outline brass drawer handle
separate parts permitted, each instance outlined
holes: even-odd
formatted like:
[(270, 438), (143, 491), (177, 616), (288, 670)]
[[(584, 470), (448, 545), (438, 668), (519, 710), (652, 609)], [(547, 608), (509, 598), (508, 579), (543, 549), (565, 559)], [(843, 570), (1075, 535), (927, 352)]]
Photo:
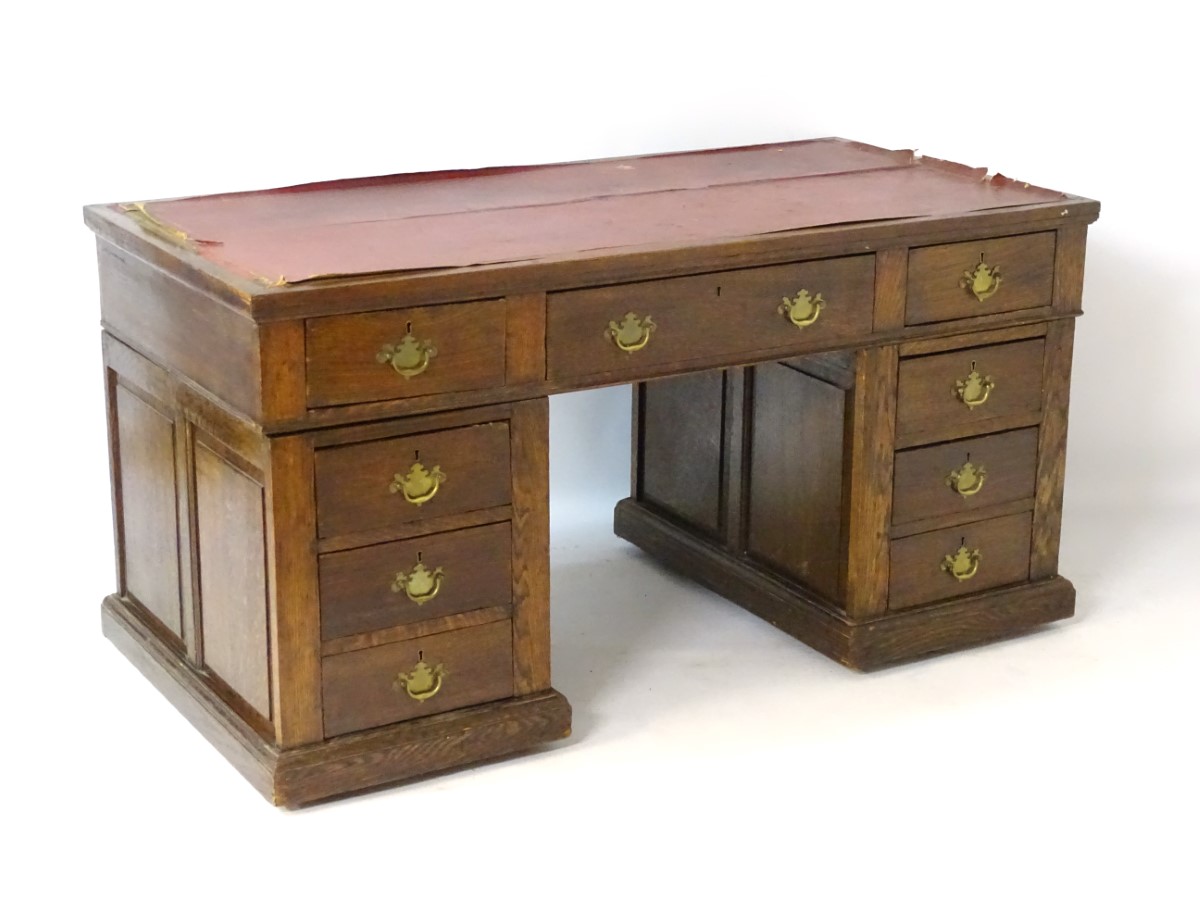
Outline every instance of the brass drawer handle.
[(391, 585), (391, 589), (393, 593), (403, 592), (410, 600), (420, 606), (436, 597), (440, 590), (444, 576), (444, 571), (442, 567), (436, 567), (432, 572), (427, 569), (422, 562), (418, 561), (411, 571), (406, 571), (397, 572)]
[(954, 395), (969, 408), (973, 409), (984, 404), (989, 398), (991, 392), (995, 385), (994, 379), (990, 376), (980, 374), (976, 369), (976, 363), (972, 361), (970, 374), (964, 379), (957, 380), (955, 384)]
[(958, 581), (963, 582), (971, 579), (977, 574), (982, 554), (980, 550), (967, 548), (965, 544), (959, 548), (955, 554), (945, 556), (940, 566), (941, 570), (946, 572)]
[(990, 267), (985, 263), (983, 254), (981, 252), (979, 264), (972, 270), (965, 270), (960, 281), (960, 287), (970, 291), (981, 303), (993, 296), (1000, 289), (1002, 278), (999, 267)]
[(426, 370), (431, 360), (437, 356), (437, 349), (430, 340), (421, 341), (414, 337), (410, 330), (397, 345), (385, 344), (376, 355), (377, 363), (390, 364), (395, 371), (406, 379), (417, 376)]
[(402, 493), (405, 500), (419, 507), (432, 499), (447, 477), (437, 464), (429, 471), (419, 462), (414, 462), (406, 474), (395, 473), (389, 488), (390, 493)]
[(952, 470), (946, 478), (944, 483), (965, 499), (979, 493), (983, 488), (987, 472), (984, 466), (977, 466), (968, 460), (960, 468)]
[(410, 673), (398, 673), (393, 683), (393, 689), (399, 691), (402, 687), (409, 697), (419, 702), (423, 702), (431, 698), (438, 693), (447, 674), (444, 664), (438, 663), (432, 669), (424, 660), (421, 652), (418, 663)]
[(777, 311), (798, 328), (804, 328), (815, 323), (826, 303), (821, 294), (812, 295), (806, 290), (801, 290), (792, 298), (784, 297)]
[(651, 335), (657, 326), (648, 315), (642, 319), (630, 311), (623, 318), (619, 324), (615, 321), (610, 321), (605, 333), (619, 349), (628, 353), (632, 353), (643, 348), (648, 344)]

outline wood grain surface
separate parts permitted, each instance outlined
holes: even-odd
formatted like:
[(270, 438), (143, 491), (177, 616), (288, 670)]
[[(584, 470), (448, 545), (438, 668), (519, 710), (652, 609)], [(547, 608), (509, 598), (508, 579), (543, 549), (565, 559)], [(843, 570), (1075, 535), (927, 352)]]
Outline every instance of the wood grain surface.
[[(1035, 234), (924, 247), (910, 251), (908, 271), (908, 292), (905, 320), (908, 325), (980, 316), (1050, 305), (1053, 293), (1055, 242), (1055, 231), (1048, 231)], [(981, 301), (962, 282), (982, 263), (997, 270), (1001, 281), (994, 294)]]
[[(502, 299), (395, 311), (310, 319), (307, 324), (307, 397), (309, 406), (317, 407), (497, 387), (505, 384), (505, 307)], [(376, 356), (386, 346), (397, 346), (410, 334), (416, 341), (431, 343), (436, 352), (423, 372), (407, 378)]]
[[(895, 610), (1029, 580), (1031, 516), (1027, 512), (1001, 518), (990, 519), (925, 533), (893, 541), (891, 549), (891, 570), (888, 610)], [(956, 553), (962, 547), (979, 551), (980, 557), (977, 574), (968, 580), (960, 581), (941, 568), (945, 557)]]
[[(1039, 433), (1035, 427), (900, 452), (896, 455), (894, 480), (893, 523), (905, 523), (960, 512), (981, 512), (1014, 500), (1033, 498)], [(946, 482), (951, 472), (961, 469), (967, 461), (984, 470), (983, 485), (974, 495), (962, 496)]]
[[(502, 621), (326, 657), (323, 662), (324, 724), (327, 737), (470, 706), (514, 695), (511, 622)], [(410, 674), (422, 661), (432, 670), (443, 666), (441, 686), (435, 695), (423, 701), (412, 698), (396, 678), (400, 673)]]
[[(509, 606), (512, 594), (510, 525), (505, 522), (320, 555), (319, 559), (322, 638), (328, 640), (491, 606)], [(392, 590), (398, 573), (409, 574), (419, 562), (430, 573), (440, 570), (438, 591), (434, 598), (418, 605), (402, 591)]]
[[(316, 483), (319, 536), (324, 537), (358, 532), (508, 504), (511, 498), (509, 436), (508, 423), (500, 422), (321, 450), (316, 453)], [(419, 506), (406, 500), (402, 493), (389, 490), (395, 475), (407, 476), (412, 465), (420, 463), (430, 473), (436, 465), (445, 477), (433, 498)]]

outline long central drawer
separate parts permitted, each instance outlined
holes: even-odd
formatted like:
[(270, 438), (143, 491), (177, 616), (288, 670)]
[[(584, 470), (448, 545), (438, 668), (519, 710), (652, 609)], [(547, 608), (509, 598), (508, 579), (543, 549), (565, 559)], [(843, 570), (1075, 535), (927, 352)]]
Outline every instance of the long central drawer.
[(831, 339), (870, 333), (872, 325), (875, 265), (873, 254), (551, 293), (547, 300), (548, 376), (553, 380), (568, 380), (612, 372), (615, 380), (632, 380), (638, 371), (695, 360), (776, 349), (801, 351)]

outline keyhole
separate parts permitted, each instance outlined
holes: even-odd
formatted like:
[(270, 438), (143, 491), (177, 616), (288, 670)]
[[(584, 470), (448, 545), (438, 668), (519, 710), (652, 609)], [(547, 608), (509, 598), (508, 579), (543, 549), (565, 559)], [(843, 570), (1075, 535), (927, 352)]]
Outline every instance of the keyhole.
[(418, 551), (417, 553), (418, 563), (421, 563), (423, 560), (423, 556), (422, 551)]
[(419, 449), (414, 451), (414, 460), (418, 462), (420, 461), (420, 453)]
[(716, 289), (716, 295), (720, 298), (722, 289), (720, 285), (718, 285)]
[(409, 320), (406, 324), (406, 334), (411, 334), (413, 329), (413, 323)]
[(418, 651), (418, 660), (419, 662), (423, 662), (423, 651)]

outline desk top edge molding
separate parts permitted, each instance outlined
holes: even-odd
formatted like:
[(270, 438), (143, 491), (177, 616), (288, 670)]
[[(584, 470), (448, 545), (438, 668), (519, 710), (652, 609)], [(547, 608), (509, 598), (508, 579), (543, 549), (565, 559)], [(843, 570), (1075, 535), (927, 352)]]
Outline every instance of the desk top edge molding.
[[(541, 291), (558, 291), (863, 253), (1093, 224), (1100, 215), (1100, 201), (1067, 194), (1063, 201), (976, 211), (953, 215), (860, 222), (745, 236), (711, 243), (618, 248), (575, 254), (568, 258), (532, 260), (412, 272), (389, 272), (327, 278), (279, 286), (268, 286), (239, 275), (146, 230), (133, 219), (107, 204), (84, 206), (84, 221), (96, 233), (102, 253), (105, 247), (136, 258), (257, 323), (432, 305)], [(337, 309), (329, 309), (329, 300), (337, 295)]]

